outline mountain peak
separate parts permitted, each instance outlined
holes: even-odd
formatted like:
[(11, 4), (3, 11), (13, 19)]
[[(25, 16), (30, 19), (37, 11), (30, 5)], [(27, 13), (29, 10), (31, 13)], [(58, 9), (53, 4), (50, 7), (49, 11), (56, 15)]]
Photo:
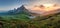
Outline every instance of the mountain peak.
[(20, 5), (20, 7), (16, 9), (15, 10), (15, 7), (13, 11), (9, 11), (8, 14), (29, 14), (29, 12), (24, 6), (23, 4), (21, 7)]
[(25, 8), (23, 4), (20, 8)]
[(20, 6), (23, 7), (24, 7), (24, 5)]
[(26, 9), (23, 4), (21, 7), (17, 8), (17, 10), (21, 10)]

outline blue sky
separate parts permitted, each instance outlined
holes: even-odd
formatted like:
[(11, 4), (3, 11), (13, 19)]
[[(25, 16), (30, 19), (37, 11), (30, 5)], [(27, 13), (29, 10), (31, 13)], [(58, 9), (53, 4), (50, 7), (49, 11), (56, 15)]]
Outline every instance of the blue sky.
[(20, 7), (20, 6), (24, 4), (26, 6), (27, 6), (31, 7), (32, 5), (44, 3), (60, 3), (60, 0), (0, 0), (0, 11), (5, 11), (9, 10)]
[(18, 0), (0, 0), (0, 11), (5, 11), (16, 8), (20, 6), (21, 5), (22, 5), (20, 1)]

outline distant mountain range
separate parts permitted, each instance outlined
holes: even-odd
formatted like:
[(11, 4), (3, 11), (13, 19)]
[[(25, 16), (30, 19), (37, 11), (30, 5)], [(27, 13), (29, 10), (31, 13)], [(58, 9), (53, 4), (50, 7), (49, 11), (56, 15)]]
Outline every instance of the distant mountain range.
[(60, 13), (60, 8), (58, 8), (58, 9), (46, 12), (40, 15), (51, 15)]

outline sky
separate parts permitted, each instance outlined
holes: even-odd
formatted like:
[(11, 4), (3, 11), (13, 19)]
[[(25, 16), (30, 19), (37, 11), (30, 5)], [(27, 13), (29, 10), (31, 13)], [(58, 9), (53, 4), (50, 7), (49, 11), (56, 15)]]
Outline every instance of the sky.
[(0, 0), (0, 11), (3, 11), (12, 10), (12, 9), (20, 7), (21, 5), (25, 5), (27, 7), (25, 8), (30, 8), (36, 5), (44, 4), (49, 3), (49, 4), (52, 3), (60, 4), (60, 0)]

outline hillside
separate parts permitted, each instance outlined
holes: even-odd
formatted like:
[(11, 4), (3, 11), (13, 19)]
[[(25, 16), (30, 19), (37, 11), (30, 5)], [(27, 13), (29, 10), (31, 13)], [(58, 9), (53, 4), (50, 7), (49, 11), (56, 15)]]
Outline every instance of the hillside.
[[(13, 15), (3, 16), (0, 17), (0, 23), (1, 27), (5, 28), (9, 28), (7, 27), (12, 28), (60, 28), (60, 13), (57, 13), (53, 15), (43, 16), (37, 16), (36, 18), (32, 19), (30, 19), (30, 18), (26, 16), (26, 14)], [(2, 22), (2, 26), (1, 24)]]

